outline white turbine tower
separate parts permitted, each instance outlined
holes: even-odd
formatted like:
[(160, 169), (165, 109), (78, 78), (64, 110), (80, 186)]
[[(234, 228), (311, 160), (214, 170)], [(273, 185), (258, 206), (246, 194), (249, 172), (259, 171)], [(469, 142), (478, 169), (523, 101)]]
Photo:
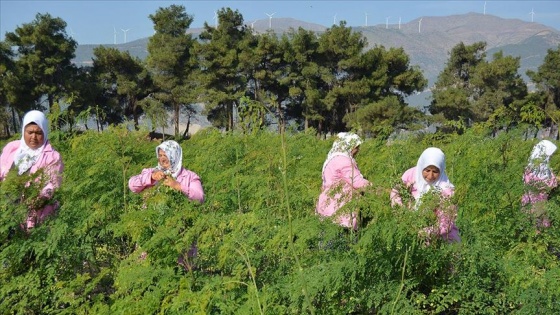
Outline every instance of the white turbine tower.
[(418, 32), (421, 33), (421, 23), (423, 18), (420, 18), (418, 26)]
[(368, 16), (367, 12), (363, 12), (365, 13), (365, 27), (369, 26), (368, 25)]
[(333, 18), (333, 25), (336, 25), (336, 18), (337, 14), (335, 14)]
[(486, 0), (484, 3), (484, 8), (483, 13), (485, 16), (486, 12)]
[(70, 37), (74, 39), (74, 34), (75, 34), (72, 29), (73, 28), (69, 28), (69, 33)]
[(273, 28), (271, 26), (272, 16), (277, 12), (275, 12), (271, 14), (265, 13), (269, 18), (269, 29)]
[(399, 31), (401, 28), (401, 17), (399, 17), (399, 25), (398, 23), (399, 27)]
[(535, 13), (533, 9), (532, 9), (530, 13), (529, 13), (531, 16), (531, 22), (535, 21), (534, 20), (534, 15)]
[(388, 29), (388, 23), (390, 16), (386, 17), (386, 29)]
[(215, 20), (215, 28), (219, 27), (218, 26), (218, 12), (216, 11), (215, 10), (213, 20)]
[(115, 26), (114, 28), (114, 43), (116, 46), (117, 42), (117, 34)]
[(128, 42), (127, 41), (126, 36), (127, 36), (127, 32), (131, 29), (125, 29), (127, 30), (121, 29), (123, 31), (124, 35), (124, 43)]
[(254, 25), (258, 20), (256, 20), (252, 22), (251, 25), (251, 30), (253, 34), (255, 34)]

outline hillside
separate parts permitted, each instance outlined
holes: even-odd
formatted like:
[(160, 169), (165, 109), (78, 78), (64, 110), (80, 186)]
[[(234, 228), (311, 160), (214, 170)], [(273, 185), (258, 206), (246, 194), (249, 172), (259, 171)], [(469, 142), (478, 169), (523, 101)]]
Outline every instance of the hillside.
[[(326, 30), (326, 27), (316, 24), (301, 21), (290, 18), (273, 18), (272, 29), (279, 34), (290, 30), (290, 28), (296, 29), (300, 27), (317, 32), (322, 32)], [(122, 44), (103, 44), (103, 46), (110, 47), (114, 47), (120, 50), (127, 50), (134, 56), (136, 56), (142, 59), (146, 58), (148, 54), (147, 50), (148, 38), (141, 39)], [(73, 61), (75, 63), (81, 66), (92, 65), (93, 49), (100, 45), (93, 45), (78, 45), (76, 52), (76, 56)], [(269, 21), (264, 19), (263, 19), (252, 22), (247, 21), (247, 26), (252, 27), (255, 33), (264, 33), (268, 31)], [(192, 34), (196, 39), (203, 30), (203, 28), (194, 28), (187, 30), (187, 33)]]
[(403, 47), (411, 59), (411, 63), (420, 66), (428, 80), (432, 83), (436, 80), (438, 74), (442, 71), (449, 56), (450, 50), (461, 41), (468, 45), (478, 41), (487, 42), (488, 58), (501, 49), (506, 55), (521, 56), (520, 74), (524, 75), (528, 69), (535, 69), (541, 64), (548, 49), (557, 47), (560, 43), (560, 32), (552, 28), (536, 23), (527, 22), (516, 19), (505, 19), (494, 16), (475, 13), (440, 17), (422, 17), (402, 25), (400, 30), (397, 25), (389, 25), (389, 29), (382, 25), (367, 27), (357, 27), (353, 29), (361, 32), (367, 39), (370, 46), (379, 45), (386, 47)]
[[(438, 17), (425, 16), (400, 25), (390, 24), (387, 28), (385, 24), (365, 27), (353, 27), (354, 31), (361, 32), (367, 40), (370, 47), (380, 45), (387, 48), (394, 47), (402, 47), (410, 57), (412, 65), (417, 65), (422, 69), (430, 85), (434, 83), (438, 75), (442, 71), (449, 56), (450, 49), (460, 42), (468, 45), (478, 41), (483, 41), (487, 43), (488, 55), (490, 59), (495, 52), (502, 50), (505, 55), (519, 56), (521, 60), (519, 73), (528, 81), (525, 72), (530, 69), (535, 70), (542, 62), (548, 49), (556, 49), (560, 43), (560, 31), (541, 24), (523, 21), (518, 19), (506, 19), (495, 16), (476, 13)], [(300, 27), (320, 33), (326, 30), (324, 26), (288, 18), (276, 18), (271, 21), (264, 19), (251, 22), (247, 20), (247, 25), (253, 28), (256, 33), (267, 32), (270, 21), (273, 30), (277, 33), (287, 32), (290, 28), (296, 29)], [(148, 55), (147, 49), (148, 37), (124, 44), (110, 45), (122, 50), (128, 50), (133, 55), (143, 59)], [(93, 56), (93, 49), (97, 45), (79, 45), (76, 52), (75, 63), (79, 65), (91, 65)], [(410, 105), (421, 106), (426, 105), (429, 91), (409, 98)], [(201, 31), (201, 27), (188, 30), (196, 38)]]

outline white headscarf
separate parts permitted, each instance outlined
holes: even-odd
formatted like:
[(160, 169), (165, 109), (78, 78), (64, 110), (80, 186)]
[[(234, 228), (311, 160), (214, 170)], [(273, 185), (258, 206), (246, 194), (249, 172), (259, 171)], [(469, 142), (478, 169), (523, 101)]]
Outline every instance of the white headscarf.
[(331, 149), (328, 154), (326, 159), (323, 165), (323, 171), (332, 158), (336, 156), (344, 156), (348, 157), (353, 160), (354, 160), (351, 153), (352, 150), (362, 144), (362, 140), (358, 135), (353, 133), (342, 132), (337, 134), (337, 138), (334, 142)]
[[(21, 175), (30, 169), (35, 163), (43, 151), (48, 138), (48, 124), (47, 120), (45, 116), (42, 112), (36, 110), (32, 110), (27, 113), (24, 117), (22, 125), (22, 135), (19, 147), (17, 151), (14, 159), (14, 163), (18, 168), (18, 174)], [(43, 132), (44, 138), (44, 142), (39, 148), (35, 149), (31, 149), (25, 142), (24, 135), (25, 131), (25, 127), (31, 123), (35, 123)]]
[(549, 164), (552, 154), (557, 150), (557, 146), (548, 140), (542, 140), (534, 146), (530, 156), (529, 161), (528, 167), (534, 175), (540, 179), (550, 179), (552, 176), (552, 171)]
[(182, 167), (182, 148), (177, 142), (172, 140), (162, 142), (159, 146), (156, 147), (156, 157), (159, 157), (159, 149), (163, 150), (170, 162), (170, 169), (166, 169), (158, 163), (157, 169), (161, 170), (165, 173), (171, 175), (176, 179), (181, 171)]
[[(430, 147), (425, 150), (421, 155), (417, 163), (416, 170), (415, 179), (416, 187), (419, 193), (417, 200), (419, 200), (422, 195), (427, 192), (432, 188), (437, 188), (441, 189), (452, 188), (454, 187), (447, 177), (445, 170), (445, 156), (442, 150), (434, 147)], [(434, 166), (438, 168), (440, 172), (440, 176), (437, 180), (430, 184), (423, 178), (422, 171), (429, 166)]]

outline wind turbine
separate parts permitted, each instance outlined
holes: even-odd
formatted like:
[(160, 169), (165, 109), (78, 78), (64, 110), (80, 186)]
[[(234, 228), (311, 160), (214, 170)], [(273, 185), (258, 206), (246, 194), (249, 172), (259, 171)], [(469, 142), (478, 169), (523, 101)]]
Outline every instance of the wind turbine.
[(333, 18), (333, 25), (336, 25), (336, 18), (337, 14), (335, 14)]
[(401, 28), (401, 17), (399, 17), (399, 25), (398, 23), (399, 27), (399, 31)]
[(114, 28), (114, 43), (116, 46), (117, 42), (117, 34), (115, 26)]
[(124, 43), (126, 43), (127, 42), (126, 38), (127, 32), (131, 29), (125, 29), (127, 30), (121, 29), (123, 31), (124, 35)]
[(213, 12), (215, 13), (213, 19), (214, 21), (215, 19), (215, 28), (219, 27), (218, 26), (218, 13), (217, 11)]
[(69, 34), (71, 38), (74, 38), (74, 34), (75, 34), (72, 29), (73, 28), (69, 28), (69, 30), (70, 34)]
[(365, 25), (367, 28), (368, 24), (368, 16), (367, 12), (363, 12), (365, 13)]
[(534, 14), (535, 14), (533, 9), (532, 7), (532, 11), (528, 14), (531, 14), (531, 22), (535, 21), (534, 20)]
[(418, 32), (421, 33), (421, 23), (423, 18), (420, 18), (418, 26)]
[(269, 29), (271, 29), (271, 24), (272, 16), (277, 12), (275, 12), (271, 14), (265, 13), (269, 18)]
[(388, 23), (390, 16), (386, 17), (386, 29), (388, 29)]
[(253, 35), (255, 33), (254, 26), (254, 24), (259, 20), (256, 20), (252, 22), (251, 24), (251, 28)]
[(486, 0), (484, 3), (484, 8), (483, 13), (485, 16), (486, 12)]

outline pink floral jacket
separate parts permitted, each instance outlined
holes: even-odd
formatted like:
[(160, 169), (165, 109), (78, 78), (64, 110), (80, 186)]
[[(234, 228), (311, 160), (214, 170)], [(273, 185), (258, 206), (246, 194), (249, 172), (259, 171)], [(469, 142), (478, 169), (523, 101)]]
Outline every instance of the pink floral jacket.
[[(204, 201), (204, 193), (200, 178), (197, 174), (189, 170), (182, 168), (176, 179), (180, 184), (182, 193), (191, 200), (203, 203)], [(152, 174), (155, 169), (153, 168), (146, 168), (139, 174), (134, 176), (129, 179), (129, 187), (132, 192), (139, 193), (145, 189), (156, 185), (157, 181), (152, 180)]]
[[(51, 199), (55, 190), (59, 187), (62, 181), (62, 174), (64, 167), (60, 154), (53, 148), (48, 140), (42, 153), (34, 165), (30, 168), (29, 173), (32, 174), (44, 168), (48, 177), (47, 183), (40, 193), (40, 196), (46, 199)], [(3, 180), (14, 164), (14, 159), (20, 144), (20, 140), (15, 140), (7, 144), (4, 148), (0, 157), (0, 181)], [(54, 214), (58, 207), (58, 203), (50, 204), (41, 209), (30, 209), (25, 226), (28, 229), (32, 228), (37, 224), (42, 223), (49, 215)]]
[[(456, 213), (452, 214), (446, 214), (439, 209), (435, 209), (435, 213), (438, 219), (438, 226), (433, 226), (425, 228), (423, 231), (429, 235), (437, 234), (449, 242), (460, 242), (459, 231), (454, 222)], [(415, 184), (415, 179), (416, 167), (412, 167), (405, 172), (402, 176), (402, 181), (410, 190), (411, 195), (416, 199), (419, 198), (419, 192)], [(402, 199), (398, 191), (394, 187), (390, 193), (391, 203), (392, 206), (398, 205), (403, 206)], [(454, 188), (446, 188), (441, 191), (442, 197), (451, 197), (454, 193)], [(412, 205), (408, 205), (410, 208)]]
[[(336, 156), (327, 164), (323, 172), (323, 182), (321, 191), (316, 208), (316, 213), (326, 217), (331, 217), (343, 206), (352, 199), (355, 190), (367, 186), (370, 182), (363, 177), (356, 164), (351, 158), (344, 156)], [(339, 215), (335, 218), (335, 222), (342, 226), (357, 229), (357, 213)]]

